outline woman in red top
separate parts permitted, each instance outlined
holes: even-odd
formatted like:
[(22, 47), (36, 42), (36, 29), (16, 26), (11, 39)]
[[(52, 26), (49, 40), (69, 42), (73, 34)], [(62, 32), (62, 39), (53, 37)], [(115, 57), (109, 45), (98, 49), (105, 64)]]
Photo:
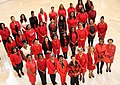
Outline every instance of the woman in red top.
[(23, 71), (22, 70), (23, 66), (22, 57), (20, 52), (21, 51), (16, 48), (17, 47), (12, 47), (12, 51), (10, 55), (10, 58), (13, 68), (17, 73), (20, 78), (21, 78), (21, 76), (19, 72), (20, 69), (22, 75), (24, 75)]
[(87, 55), (88, 59), (88, 67), (87, 67), (89, 71), (89, 78), (93, 77), (94, 78), (93, 70), (96, 68), (96, 64), (99, 62), (97, 53), (95, 52), (95, 48), (94, 47), (90, 47), (89, 46)]
[(37, 28), (38, 35), (39, 41), (41, 44), (43, 43), (45, 35), (46, 37), (47, 35), (47, 29), (44, 23), (43, 22), (39, 22), (39, 26)]
[(80, 23), (79, 23), (77, 31), (78, 37), (78, 47), (82, 47), (85, 52), (85, 42), (88, 35), (88, 33), (86, 29), (82, 27), (84, 26)]
[(77, 39), (78, 41), (78, 36), (76, 31), (73, 26), (70, 30), (70, 33), (68, 34), (69, 38), (70, 46), (72, 53), (72, 55), (75, 55), (76, 46), (78, 45)]
[(87, 11), (86, 13), (84, 8), (81, 8), (81, 9), (77, 16), (76, 17), (80, 23), (83, 23), (83, 27), (85, 28), (87, 22), (88, 16)]
[(34, 59), (31, 58), (33, 57), (29, 54), (25, 57), (27, 57), (26, 67), (27, 71), (27, 73), (29, 80), (31, 83), (31, 85), (35, 85), (36, 79), (36, 64)]
[(60, 45), (61, 47), (60, 40), (59, 41), (58, 36), (55, 34), (54, 33), (52, 40), (53, 38), (52, 42), (53, 52), (55, 55), (56, 56), (57, 54), (57, 59), (60, 53)]
[(93, 46), (93, 42), (97, 31), (97, 27), (95, 23), (94, 23), (92, 19), (91, 20), (90, 18), (89, 23), (86, 28), (88, 32), (88, 42), (89, 46)]
[(82, 0), (78, 0), (78, 4), (76, 6), (76, 11), (77, 15), (79, 11), (80, 13), (80, 9), (83, 8), (84, 8), (83, 1)]
[(70, 13), (73, 12), (74, 12), (75, 15), (75, 8), (73, 7), (73, 3), (70, 3), (70, 6), (67, 10), (68, 13), (68, 17), (70, 17)]
[(47, 61), (48, 73), (50, 76), (51, 81), (53, 85), (56, 85), (58, 83), (54, 80), (56, 80), (57, 66), (57, 62), (58, 62), (57, 58), (54, 57), (54, 54), (51, 54), (49, 59)]
[(113, 62), (116, 49), (116, 47), (113, 43), (113, 39), (108, 39), (108, 43), (106, 47), (107, 47), (107, 52), (110, 54), (108, 56), (111, 62), (110, 62), (108, 66), (108, 63), (106, 63), (107, 67), (106, 72), (108, 72), (108, 69), (110, 73), (111, 71), (111, 66)]
[(20, 23), (17, 21), (16, 21), (14, 16), (11, 16), (11, 20), (12, 22), (10, 24), (10, 28), (12, 32), (12, 34), (14, 38), (15, 39), (16, 39), (17, 31), (21, 29)]
[(34, 29), (32, 28), (31, 27), (29, 24), (26, 26), (26, 33), (25, 34), (29, 45), (32, 46), (32, 43), (33, 41), (36, 37), (36, 33)]
[(49, 16), (50, 20), (52, 17), (57, 24), (57, 14), (54, 10), (54, 9), (53, 5), (51, 8), (51, 13), (50, 11)]
[(87, 0), (85, 4), (86, 12), (88, 13), (93, 5), (93, 2), (91, 0)]
[(47, 84), (46, 79), (46, 69), (47, 65), (46, 60), (47, 59), (43, 58), (43, 54), (41, 53), (39, 53), (38, 56), (37, 64), (38, 70), (42, 83), (42, 85), (46, 85)]
[(16, 40), (17, 45), (19, 49), (21, 49), (23, 45), (22, 42), (22, 41), (26, 40), (26, 38), (24, 34), (21, 34), (23, 33), (19, 30), (17, 33)]
[(68, 69), (68, 64), (67, 60), (63, 59), (63, 56), (61, 54), (59, 57), (59, 61), (57, 63), (57, 70), (60, 76), (61, 80), (61, 84), (63, 85), (67, 85), (66, 81), (66, 77)]
[(94, 6), (92, 6), (90, 11), (88, 13), (89, 19), (92, 19), (95, 23), (96, 14), (96, 10), (94, 10)]
[(58, 12), (58, 16), (63, 15), (66, 19), (66, 10), (63, 5), (64, 4), (60, 4)]
[(3, 43), (3, 44), (6, 50), (6, 46), (7, 38), (8, 37), (10, 36), (10, 32), (8, 28), (9, 27), (6, 27), (4, 23), (0, 23), (0, 33)]
[(74, 27), (76, 31), (76, 26), (78, 25), (78, 21), (75, 16), (75, 14), (76, 13), (72, 12), (70, 14), (70, 18), (69, 16), (67, 20), (69, 32), (72, 26), (73, 27)]
[(40, 53), (42, 53), (42, 48), (41, 44), (39, 44), (37, 39), (36, 38), (33, 42), (33, 46), (31, 48), (32, 53), (34, 56), (35, 60), (39, 59), (38, 58), (37, 54), (38, 55)]
[(85, 78), (84, 78), (86, 70), (87, 72), (88, 59), (86, 54), (84, 52), (83, 54), (83, 49), (82, 48), (78, 48), (78, 54), (76, 54), (76, 60), (78, 60), (80, 64), (81, 68), (80, 81), (82, 80), (83, 84), (85, 82)]
[(7, 39), (6, 48), (8, 56), (9, 58), (12, 50), (12, 47), (15, 47), (16, 46), (16, 42), (13, 40), (11, 36), (10, 35)]
[(104, 17), (103, 15), (100, 19), (100, 23), (97, 24), (98, 33), (98, 37), (101, 38), (105, 38), (106, 32), (108, 27), (106, 22), (104, 22)]

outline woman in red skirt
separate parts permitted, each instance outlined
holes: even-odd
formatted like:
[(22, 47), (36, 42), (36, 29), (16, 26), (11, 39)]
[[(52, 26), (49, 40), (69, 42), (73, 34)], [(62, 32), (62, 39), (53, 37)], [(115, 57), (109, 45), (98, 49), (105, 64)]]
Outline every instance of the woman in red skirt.
[(31, 85), (35, 85), (36, 79), (36, 64), (34, 59), (31, 58), (33, 57), (29, 54), (25, 57), (27, 57), (26, 67), (27, 71), (27, 73), (29, 80), (31, 83)]
[(64, 4), (60, 4), (58, 12), (58, 16), (63, 15), (66, 19), (66, 10), (63, 5)]

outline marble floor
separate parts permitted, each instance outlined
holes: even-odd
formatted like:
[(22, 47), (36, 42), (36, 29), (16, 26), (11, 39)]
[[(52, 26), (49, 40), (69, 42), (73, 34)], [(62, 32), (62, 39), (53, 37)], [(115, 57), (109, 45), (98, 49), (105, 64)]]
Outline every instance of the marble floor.
[[(117, 48), (113, 65), (112, 66), (112, 72), (110, 73), (106, 73), (105, 70), (106, 66), (104, 65), (103, 75), (98, 75), (96, 74), (96, 70), (94, 71), (95, 75), (95, 78), (93, 79), (89, 79), (88, 76), (88, 71), (87, 71), (85, 76), (86, 82), (83, 84), (84, 83), (80, 83), (80, 85), (115, 85), (120, 85), (120, 59), (119, 55), (120, 49), (120, 43), (119, 45), (120, 39), (120, 8), (120, 0), (92, 0), (94, 4), (95, 8), (96, 11), (97, 9), (97, 14), (96, 23), (100, 22), (99, 21), (99, 19), (103, 14), (105, 17), (105, 21), (106, 21), (108, 25), (108, 29), (105, 40), (105, 44), (108, 38), (112, 38), (114, 39), (114, 43), (117, 47)], [(30, 16), (30, 12), (31, 10), (35, 11), (35, 15), (38, 15), (40, 7), (41, 8), (43, 8), (47, 14), (49, 13), (51, 5), (52, 6), (54, 6), (56, 11), (58, 10), (59, 4), (63, 3), (66, 9), (69, 7), (69, 3), (71, 2), (75, 5), (74, 6), (77, 4), (77, 0), (0, 0), (0, 22), (4, 22), (9, 28), (10, 18), (11, 14), (12, 15), (16, 17), (16, 20), (19, 20), (20, 14), (24, 13), (28, 19)], [(25, 77), (24, 75), (22, 78), (18, 78), (17, 75), (12, 68), (10, 61), (3, 47), (2, 43), (0, 43), (0, 57), (2, 60), (2, 61), (0, 60), (0, 85), (30, 85), (28, 78), (26, 74), (26, 70), (24, 66)], [(42, 85), (41, 82), (39, 75), (37, 75), (37, 78), (36, 85)], [(60, 79), (58, 73), (56, 79), (58, 83), (58, 85), (60, 85)], [(48, 85), (51, 85), (50, 79), (48, 75), (47, 77)], [(70, 85), (70, 79), (68, 75), (67, 77), (67, 81), (68, 85)], [(97, 36), (96, 36), (94, 45), (95, 44), (98, 43), (98, 39)], [(86, 49), (87, 47), (87, 41), (86, 43)], [(71, 54), (69, 49), (69, 55)], [(68, 61), (70, 61), (70, 58), (68, 58)], [(84, 2), (87, 0), (83, 0)]]

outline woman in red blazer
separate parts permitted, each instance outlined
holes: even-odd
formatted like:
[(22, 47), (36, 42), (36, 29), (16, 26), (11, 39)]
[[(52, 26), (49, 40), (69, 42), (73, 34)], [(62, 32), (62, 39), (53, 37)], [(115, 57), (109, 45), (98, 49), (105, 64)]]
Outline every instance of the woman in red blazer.
[(61, 80), (61, 84), (63, 85), (67, 85), (66, 81), (66, 77), (68, 69), (68, 64), (67, 60), (64, 60), (62, 55), (59, 56), (59, 61), (57, 63), (57, 70), (60, 76)]
[(51, 54), (49, 59), (47, 61), (48, 73), (50, 76), (51, 81), (53, 85), (57, 84), (58, 83), (54, 80), (56, 80), (57, 66), (57, 62), (58, 62), (57, 58), (54, 57), (54, 54)]
[[(22, 70), (23, 66), (22, 57), (20, 52), (21, 51), (16, 48), (17, 47), (12, 47), (12, 51), (10, 55), (10, 58), (13, 68), (17, 73), (20, 78), (21, 78), (21, 75), (22, 73), (23, 76), (24, 74)], [(21, 71), (21, 73), (20, 75), (19, 70)]]
[(34, 29), (32, 28), (31, 27), (29, 24), (26, 26), (26, 34), (25, 32), (26, 38), (27, 40), (29, 45), (32, 46), (33, 39), (34, 41), (36, 37), (36, 33)]
[(27, 73), (29, 80), (31, 83), (31, 85), (35, 85), (36, 79), (36, 64), (34, 59), (31, 58), (33, 57), (29, 54), (26, 56), (27, 60), (26, 65)]
[(19, 49), (21, 49), (23, 45), (22, 42), (22, 41), (26, 40), (26, 38), (24, 34), (21, 34), (23, 33), (19, 30), (17, 33), (16, 40), (17, 45)]
[(33, 46), (31, 48), (32, 53), (34, 56), (35, 60), (39, 59), (38, 58), (37, 54), (38, 55), (40, 53), (42, 53), (42, 48), (41, 44), (39, 44), (37, 39), (36, 38), (33, 42)]
[(46, 85), (47, 84), (46, 79), (46, 68), (47, 66), (46, 59), (44, 58), (42, 53), (39, 53), (38, 55), (37, 66), (38, 68), (38, 72), (40, 76), (42, 83), (42, 85)]
[(47, 24), (47, 16), (46, 11), (45, 13), (41, 7), (40, 12), (38, 15), (38, 17), (39, 23), (41, 21), (46, 24)]
[(63, 15), (66, 19), (66, 10), (63, 5), (64, 4), (60, 4), (58, 12), (58, 16)]
[(47, 35), (47, 29), (44, 23), (43, 22), (39, 22), (39, 26), (37, 28), (38, 35), (39, 41), (41, 44), (43, 43), (45, 35), (46, 37)]
[(84, 8), (83, 1), (82, 0), (78, 0), (78, 4), (76, 6), (76, 11), (77, 15), (79, 11), (80, 13), (80, 9), (83, 8)]
[(10, 32), (8, 28), (9, 27), (6, 27), (4, 23), (0, 23), (0, 33), (3, 43), (3, 44), (6, 50), (6, 46), (7, 38), (8, 37), (10, 36)]
[(68, 17), (70, 17), (70, 13), (73, 12), (75, 15), (75, 8), (73, 7), (73, 3), (70, 3), (70, 7), (67, 9), (68, 15)]
[(113, 62), (116, 49), (116, 47), (113, 43), (113, 39), (108, 39), (108, 43), (106, 47), (107, 47), (107, 52), (110, 54), (108, 56), (111, 62), (110, 62), (108, 66), (108, 63), (106, 63), (107, 67), (106, 72), (109, 72), (107, 71), (111, 72), (111, 66)]
[(76, 54), (76, 60), (78, 60), (80, 64), (81, 68), (80, 81), (82, 80), (83, 84), (85, 82), (85, 78), (84, 78), (86, 70), (87, 72), (88, 59), (86, 54), (84, 52), (83, 54), (83, 49), (82, 48), (78, 48), (78, 54)]
[(20, 23), (17, 21), (16, 21), (14, 16), (11, 16), (11, 20), (12, 22), (10, 24), (10, 28), (12, 32), (12, 34), (14, 38), (15, 39), (16, 39), (17, 31), (21, 29)]
[(53, 5), (51, 8), (51, 13), (50, 11), (49, 16), (50, 20), (52, 17), (57, 24), (57, 14), (54, 10), (54, 9)]
[(16, 42), (13, 40), (11, 36), (10, 35), (7, 39), (6, 48), (8, 56), (9, 58), (12, 50), (12, 47), (15, 47), (16, 46)]
[(88, 67), (87, 67), (89, 71), (89, 78), (93, 77), (94, 78), (93, 70), (96, 68), (96, 64), (99, 62), (97, 53), (95, 52), (95, 48), (94, 47), (90, 47), (89, 46), (87, 55), (88, 59)]
[(107, 24), (108, 23), (104, 22), (104, 17), (103, 15), (100, 19), (100, 21), (97, 25), (98, 33), (98, 37), (101, 38), (105, 38), (106, 32), (108, 28)]

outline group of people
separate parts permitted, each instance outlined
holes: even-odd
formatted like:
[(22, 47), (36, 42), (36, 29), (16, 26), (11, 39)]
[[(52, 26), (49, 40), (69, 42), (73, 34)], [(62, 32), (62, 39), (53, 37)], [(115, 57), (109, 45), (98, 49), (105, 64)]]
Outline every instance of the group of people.
[[(87, 70), (88, 68), (89, 72), (89, 78), (94, 78), (93, 70), (97, 67), (97, 74), (101, 73), (102, 75), (102, 69), (105, 61), (106, 65), (106, 72), (111, 72), (111, 64), (113, 63), (116, 47), (113, 43), (113, 39), (108, 39), (108, 44), (104, 44), (104, 40), (106, 33), (108, 27), (106, 22), (104, 22), (104, 16), (100, 17), (100, 21), (97, 25), (95, 24), (96, 12), (94, 8), (93, 2), (89, 0), (85, 3), (85, 8), (82, 0), (78, 0), (76, 7), (73, 6), (73, 3), (70, 3), (70, 7), (66, 10), (63, 5), (64, 4), (60, 4), (58, 11), (58, 13), (54, 11), (54, 7), (52, 5), (51, 9), (51, 13), (50, 11), (49, 16), (50, 23), (48, 25), (48, 16), (46, 12), (45, 13), (41, 7), (37, 18), (34, 14), (34, 11), (31, 11), (31, 17), (29, 18), (29, 22), (24, 14), (21, 14), (20, 18), (20, 22), (15, 20), (15, 17), (13, 16), (10, 17), (11, 21), (10, 25), (10, 30), (7, 28), (4, 23), (0, 23), (0, 36), (1, 34), (3, 44), (10, 59), (14, 70), (15, 70), (20, 78), (25, 73), (22, 71), (23, 65), (23, 61), (27, 62), (26, 63), (27, 74), (32, 85), (35, 85), (36, 77), (36, 70), (38, 70), (42, 83), (42, 85), (46, 85), (47, 83), (46, 76), (46, 69), (48, 69), (48, 73), (50, 76), (51, 81), (53, 85), (57, 85), (56, 79), (56, 75), (57, 71), (60, 75), (61, 83), (61, 85), (67, 85), (66, 80), (67, 72), (70, 77), (70, 81), (71, 85), (79, 85), (79, 78), (80, 76), (80, 81), (85, 82), (85, 77), (84, 77)], [(94, 39), (96, 35), (96, 32), (98, 32), (99, 43), (95, 45), (95, 48), (93, 45)], [(68, 59), (68, 55), (67, 53), (70, 45), (72, 57), (71, 55), (71, 60), (68, 64), (67, 57)], [(86, 54), (85, 52), (85, 44), (87, 37), (88, 39), (88, 49)], [(63, 55), (60, 55), (60, 49), (62, 49)], [(10, 35), (10, 31), (11, 30), (13, 38), (14, 36), (14, 40)], [(76, 52), (76, 48), (78, 45), (77, 54)], [(57, 32), (58, 28), (59, 30), (59, 35)], [(50, 34), (50, 37), (48, 37), (48, 34)], [(101, 63), (100, 67), (99, 65), (100, 61)]]

